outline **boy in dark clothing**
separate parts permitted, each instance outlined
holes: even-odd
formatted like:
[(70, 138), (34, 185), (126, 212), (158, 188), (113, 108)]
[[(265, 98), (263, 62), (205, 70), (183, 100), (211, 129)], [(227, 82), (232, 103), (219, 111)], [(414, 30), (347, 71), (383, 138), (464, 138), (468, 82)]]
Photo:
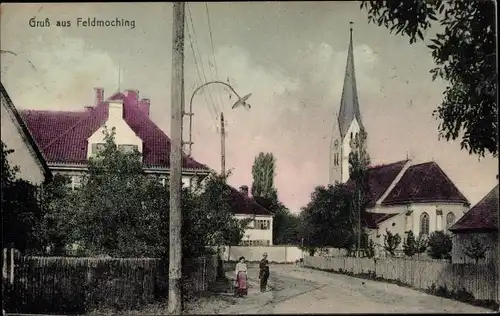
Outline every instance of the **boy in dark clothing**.
[(269, 276), (270, 272), (269, 271), (269, 263), (267, 259), (267, 253), (263, 253), (263, 259), (260, 261), (259, 266), (260, 271), (259, 274), (260, 284), (260, 288), (261, 292), (265, 292), (267, 287), (267, 283)]

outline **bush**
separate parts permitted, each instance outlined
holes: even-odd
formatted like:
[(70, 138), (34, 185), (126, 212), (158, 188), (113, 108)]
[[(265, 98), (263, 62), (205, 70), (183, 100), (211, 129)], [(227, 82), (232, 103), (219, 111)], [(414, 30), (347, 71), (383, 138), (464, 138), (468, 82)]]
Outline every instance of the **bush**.
[(427, 250), (430, 257), (434, 259), (451, 259), (450, 253), (452, 249), (452, 241), (450, 236), (441, 231), (438, 231), (431, 233), (428, 242), (429, 249)]

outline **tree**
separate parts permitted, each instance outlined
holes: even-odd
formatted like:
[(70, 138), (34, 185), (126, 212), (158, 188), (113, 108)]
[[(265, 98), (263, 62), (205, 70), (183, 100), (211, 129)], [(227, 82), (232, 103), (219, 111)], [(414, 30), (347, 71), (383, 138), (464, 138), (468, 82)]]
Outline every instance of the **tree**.
[(284, 205), (280, 205), (274, 214), (273, 223), (273, 244), (278, 245), (283, 245), (292, 244), (297, 245), (299, 242), (299, 218), (290, 212)]
[(265, 207), (274, 214), (273, 223), (273, 244), (285, 244), (298, 242), (298, 228), (297, 217), (291, 214), (287, 208), (278, 199), (277, 189), (274, 186), (274, 181), (276, 161), (272, 153), (265, 153), (261, 152), (255, 159), (252, 169), (253, 180), (252, 187), (252, 194), (257, 203)]
[(370, 191), (367, 170), (370, 163), (370, 158), (367, 149), (367, 133), (362, 127), (360, 132), (356, 134), (351, 141), (351, 151), (349, 155), (349, 174), (354, 184), (354, 188), (352, 196), (353, 200), (352, 205), (351, 220), (353, 232), (357, 235), (357, 240), (358, 257), (361, 246), (362, 233), (361, 218), (366, 209), (367, 196)]
[(403, 244), (403, 250), (406, 256), (411, 257), (417, 253), (416, 247), (417, 248), (415, 237), (412, 231), (411, 230), (406, 232), (407, 236)]
[(401, 242), (401, 238), (399, 234), (395, 234), (391, 233), (387, 228), (386, 230), (386, 234), (384, 237), (384, 249), (389, 252), (392, 256), (395, 256), (395, 250), (397, 249)]
[(350, 217), (352, 197), (351, 193), (347, 187), (341, 183), (335, 186), (329, 185), (328, 187), (320, 186), (315, 189), (311, 196), (311, 200), (303, 210), (300, 215), (301, 219), (300, 237), (304, 239), (304, 246), (310, 249), (325, 247), (341, 248), (350, 250), (355, 243), (355, 235), (352, 229), (351, 216)]
[(275, 165), (276, 161), (272, 153), (265, 153), (261, 152), (255, 159), (252, 168), (253, 181), (252, 186), (252, 195), (261, 197), (266, 198), (272, 201), (278, 201), (277, 192), (274, 187)]
[(440, 76), (447, 84), (442, 103), (432, 114), (440, 120), (439, 137), (448, 140), (455, 140), (461, 137), (461, 148), (481, 157), (490, 152), (495, 158), (498, 154), (497, 110), (496, 97), (497, 85), (495, 16), (496, 8), (494, 1), (479, 1), (457, 0), (453, 1), (431, 0), (403, 1), (383, 1), (371, 0), (361, 2), (361, 8), (368, 10), (368, 21), (385, 27), (396, 34), (403, 34), (409, 37), (410, 44), (423, 39), (425, 33), (435, 22), (439, 22), (442, 30), (438, 31), (428, 47), (431, 51), (436, 67), (430, 70), (433, 80)]
[(71, 217), (74, 222), (74, 232), (72, 238), (78, 240), (86, 250), (93, 254), (105, 253), (112, 256), (131, 257), (162, 257), (166, 255), (168, 242), (168, 218), (169, 200), (168, 187), (164, 187), (155, 180), (150, 178), (143, 172), (140, 154), (137, 150), (130, 152), (126, 152), (118, 149), (114, 141), (115, 129), (110, 132), (104, 130), (104, 137), (105, 146), (95, 156), (89, 159), (88, 171), (83, 180), (83, 184), (77, 192), (78, 196)]
[(2, 244), (3, 248), (13, 247), (21, 251), (40, 251), (40, 242), (37, 238), (36, 234), (42, 214), (38, 198), (38, 188), (29, 182), (18, 178), (19, 168), (18, 166), (10, 164), (8, 157), (15, 150), (8, 149), (2, 140), (1, 159), (1, 208), (3, 225), (2, 238)]
[(63, 254), (66, 245), (78, 241), (73, 238), (75, 222), (73, 207), (79, 203), (77, 201), (78, 195), (68, 188), (70, 181), (69, 177), (59, 174), (55, 174), (52, 180), (44, 187), (43, 194), (43, 215), (38, 233), (39, 238), (42, 242), (44, 246), (49, 246), (54, 254)]
[(487, 252), (492, 248), (489, 246), (483, 241), (479, 238), (473, 235), (471, 235), (471, 240), (464, 246), (463, 253), (470, 258), (474, 260), (476, 264), (482, 259), (485, 259), (486, 257)]
[(452, 249), (452, 241), (450, 236), (441, 231), (436, 231), (431, 233), (428, 240), (428, 245), (429, 247), (427, 251), (430, 257), (434, 259), (450, 259), (450, 253)]
[(427, 250), (428, 246), (428, 241), (425, 235), (421, 234), (416, 238), (415, 243), (415, 253), (416, 253), (418, 257)]

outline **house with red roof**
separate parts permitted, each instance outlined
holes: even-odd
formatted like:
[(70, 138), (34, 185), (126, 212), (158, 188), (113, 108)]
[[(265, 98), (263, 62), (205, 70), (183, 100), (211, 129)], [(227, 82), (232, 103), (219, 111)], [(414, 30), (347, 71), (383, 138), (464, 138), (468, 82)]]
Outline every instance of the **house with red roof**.
[(13, 165), (17, 165), (19, 168), (18, 176), (23, 179), (30, 182), (34, 185), (39, 186), (43, 184), (46, 180), (51, 178), (52, 174), (47, 164), (43, 155), (13, 102), (2, 83), (0, 83), (1, 107), (1, 140), (6, 146), (8, 150), (15, 150), (8, 157), (9, 162)]
[(248, 218), (252, 218), (252, 220), (245, 231), (241, 244), (245, 246), (268, 246), (273, 245), (273, 219), (274, 215), (260, 203), (250, 196), (248, 186), (244, 185), (240, 187), (239, 191), (231, 187), (232, 193), (232, 200), (231, 204), (235, 217), (240, 220)]
[[(411, 231), (416, 235), (422, 234), (427, 235), (435, 231), (446, 231), (468, 210), (469, 202), (439, 166), (433, 161), (415, 164), (410, 159), (383, 165), (370, 167), (367, 172), (369, 185), (367, 213), (362, 218), (364, 226), (368, 228), (371, 239), (379, 246), (384, 245), (384, 236), (387, 229), (404, 237), (406, 231)], [(354, 62), (352, 28), (350, 38), (339, 112), (337, 113), (330, 146), (329, 184), (344, 183), (353, 188), (354, 184), (349, 174), (349, 156), (352, 151), (351, 144), (363, 127), (356, 82)]]
[[(80, 111), (56, 111), (24, 110), (21, 114), (53, 173), (63, 174), (71, 177), (73, 188), (79, 185), (82, 174), (86, 171), (88, 159), (104, 146), (103, 130), (115, 128), (115, 141), (119, 148), (125, 150), (137, 149), (141, 153), (145, 172), (165, 183), (168, 177), (170, 168), (170, 150), (171, 142), (168, 136), (150, 119), (150, 99), (140, 98), (139, 91), (133, 90), (115, 93), (108, 98), (104, 98), (104, 89), (95, 87), (95, 104), (84, 108)], [(187, 186), (197, 183), (210, 173), (210, 169), (192, 158), (184, 155), (182, 159), (182, 177), (183, 185)]]
[(499, 201), (499, 186), (498, 184), (449, 229), (453, 234), (452, 262), (463, 263), (475, 262), (474, 258), (469, 257), (466, 253), (468, 249), (474, 248), (474, 243), (478, 244), (480, 248), (483, 247), (487, 249), (484, 260), (488, 262), (497, 262), (500, 250), (499, 245), (499, 220), (500, 216)]

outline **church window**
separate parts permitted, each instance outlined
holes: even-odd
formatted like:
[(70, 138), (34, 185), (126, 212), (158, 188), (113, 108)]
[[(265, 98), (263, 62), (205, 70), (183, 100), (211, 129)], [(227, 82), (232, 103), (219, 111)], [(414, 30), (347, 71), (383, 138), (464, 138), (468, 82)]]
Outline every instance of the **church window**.
[(337, 149), (339, 145), (339, 141), (337, 140), (335, 140), (334, 144), (334, 148)]
[(334, 155), (334, 165), (337, 166), (339, 165), (339, 155), (340, 154), (336, 153)]
[(353, 139), (353, 132), (350, 133), (350, 138)]
[(425, 212), (421, 215), (420, 220), (420, 234), (423, 235), (429, 235), (429, 215)]
[(446, 219), (446, 230), (447, 230), (454, 224), (455, 220), (455, 215), (451, 212), (447, 214)]
[(91, 153), (93, 154), (97, 154), (99, 152), (104, 150), (106, 145), (105, 143), (94, 143), (92, 144)]

